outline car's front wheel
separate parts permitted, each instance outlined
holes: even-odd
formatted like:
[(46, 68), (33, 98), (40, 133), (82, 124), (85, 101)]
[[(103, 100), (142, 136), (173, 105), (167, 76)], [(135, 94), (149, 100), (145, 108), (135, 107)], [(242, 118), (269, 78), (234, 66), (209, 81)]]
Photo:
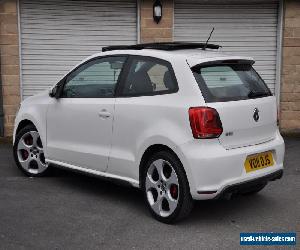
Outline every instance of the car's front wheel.
[(43, 146), (39, 133), (36, 128), (32, 125), (27, 125), (19, 131), (16, 137), (15, 142), (13, 148), (14, 154), (14, 158), (17, 165), (26, 175), (34, 177), (43, 175), (48, 171), (48, 166), (45, 161), (45, 158)]
[(189, 214), (193, 206), (193, 200), (191, 196), (189, 186), (186, 175), (180, 162), (175, 155), (167, 151), (162, 151), (153, 155), (148, 161), (144, 169), (142, 186), (146, 203), (152, 215), (158, 220), (165, 223), (171, 223), (184, 218)]

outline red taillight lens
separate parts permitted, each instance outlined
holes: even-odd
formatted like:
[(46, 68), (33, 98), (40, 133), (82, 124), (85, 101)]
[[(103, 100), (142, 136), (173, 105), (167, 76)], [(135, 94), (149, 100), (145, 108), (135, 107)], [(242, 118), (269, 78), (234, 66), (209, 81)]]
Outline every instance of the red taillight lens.
[(199, 138), (216, 138), (218, 137), (222, 134), (223, 130), (219, 115), (217, 111), (215, 109), (207, 107), (194, 107), (189, 109), (189, 115), (190, 123), (192, 131), (194, 138), (198, 139)]

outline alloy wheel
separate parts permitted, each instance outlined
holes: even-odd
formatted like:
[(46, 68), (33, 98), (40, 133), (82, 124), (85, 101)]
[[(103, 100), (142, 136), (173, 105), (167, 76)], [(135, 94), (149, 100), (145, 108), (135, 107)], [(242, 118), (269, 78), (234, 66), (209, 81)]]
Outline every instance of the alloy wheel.
[(177, 207), (179, 199), (179, 184), (177, 175), (174, 169), (171, 164), (167, 161), (162, 159), (158, 159), (153, 162), (150, 166), (147, 172), (145, 186), (147, 199), (153, 211), (158, 215), (164, 217), (168, 217), (174, 212)]
[(44, 152), (43, 147), (39, 133), (36, 131), (30, 131), (26, 133), (20, 138), (20, 139), (17, 146), (17, 152), (18, 160), (20, 164), (25, 171), (30, 173), (33, 174), (39, 174), (45, 171), (47, 167), (45, 160)]

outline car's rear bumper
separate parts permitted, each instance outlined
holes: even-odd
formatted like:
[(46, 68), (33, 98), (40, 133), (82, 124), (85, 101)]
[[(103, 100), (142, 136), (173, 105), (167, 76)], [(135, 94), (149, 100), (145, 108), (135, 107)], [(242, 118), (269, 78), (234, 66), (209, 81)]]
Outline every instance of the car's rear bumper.
[[(256, 145), (250, 146), (227, 150), (219, 143), (217, 139), (213, 140), (207, 140), (204, 142), (194, 140), (179, 147), (177, 149), (180, 158), (184, 166), (189, 182), (191, 194), (193, 198), (198, 200), (213, 199), (222, 195), (226, 190), (227, 194), (231, 189), (245, 188), (247, 186), (242, 183), (252, 183), (251, 186), (257, 180), (265, 177), (267, 182), (268, 176), (272, 176), (282, 172), (285, 147), (284, 146), (284, 142), (281, 136), (278, 132), (273, 140)], [(271, 151), (274, 159), (274, 165), (266, 168), (246, 173), (244, 166), (245, 160), (248, 155)]]
[(257, 178), (246, 181), (228, 186), (223, 189), (215, 198), (226, 197), (229, 195), (237, 193), (242, 193), (246, 192), (252, 188), (261, 184), (267, 183), (270, 181), (274, 181), (281, 178), (283, 175), (283, 170), (281, 169), (270, 174)]

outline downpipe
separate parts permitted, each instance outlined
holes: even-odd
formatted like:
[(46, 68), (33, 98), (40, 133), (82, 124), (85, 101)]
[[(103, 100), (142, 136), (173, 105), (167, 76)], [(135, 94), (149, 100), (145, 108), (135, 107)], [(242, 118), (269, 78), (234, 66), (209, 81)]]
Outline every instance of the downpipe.
[[(0, 137), (3, 137), (4, 135), (4, 118), (3, 103), (3, 99), (2, 84), (2, 80), (1, 69), (0, 71)], [(0, 57), (0, 70), (1, 68), (1, 55)]]

